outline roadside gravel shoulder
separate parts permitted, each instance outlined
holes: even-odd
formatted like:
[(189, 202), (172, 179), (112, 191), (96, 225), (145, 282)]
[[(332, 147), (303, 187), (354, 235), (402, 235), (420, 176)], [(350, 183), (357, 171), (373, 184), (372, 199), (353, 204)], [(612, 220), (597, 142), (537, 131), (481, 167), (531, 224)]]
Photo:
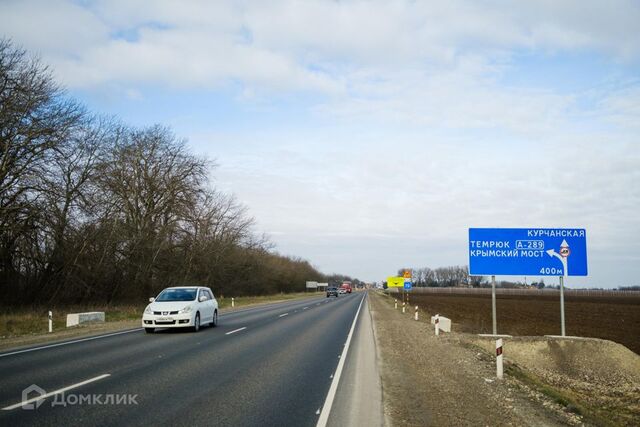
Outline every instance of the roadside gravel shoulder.
[(495, 364), (486, 354), (460, 340), (454, 333), (436, 337), (430, 324), (414, 321), (411, 314), (402, 314), (400, 310), (394, 310), (392, 300), (372, 291), (370, 301), (377, 345), (381, 361), (381, 371), (385, 419), (390, 426), (427, 426), (496, 425), (533, 426), (576, 425), (584, 424), (581, 419), (508, 375), (501, 381), (495, 379)]

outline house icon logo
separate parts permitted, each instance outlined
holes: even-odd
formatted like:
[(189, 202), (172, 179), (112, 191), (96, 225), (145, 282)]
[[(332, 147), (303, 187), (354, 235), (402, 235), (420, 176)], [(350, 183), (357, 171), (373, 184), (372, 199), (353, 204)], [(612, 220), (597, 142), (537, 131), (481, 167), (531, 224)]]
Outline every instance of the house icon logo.
[(46, 391), (37, 385), (33, 384), (26, 388), (22, 392), (22, 408), (26, 410), (31, 410), (39, 408), (44, 401), (44, 396), (46, 395)]

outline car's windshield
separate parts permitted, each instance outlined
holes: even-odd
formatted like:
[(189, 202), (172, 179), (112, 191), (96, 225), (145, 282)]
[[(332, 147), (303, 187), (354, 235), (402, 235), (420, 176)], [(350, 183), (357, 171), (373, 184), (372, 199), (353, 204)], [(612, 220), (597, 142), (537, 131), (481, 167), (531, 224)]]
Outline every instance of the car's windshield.
[(182, 289), (166, 289), (157, 297), (156, 301), (190, 301), (195, 300), (197, 292), (197, 288), (186, 288)]

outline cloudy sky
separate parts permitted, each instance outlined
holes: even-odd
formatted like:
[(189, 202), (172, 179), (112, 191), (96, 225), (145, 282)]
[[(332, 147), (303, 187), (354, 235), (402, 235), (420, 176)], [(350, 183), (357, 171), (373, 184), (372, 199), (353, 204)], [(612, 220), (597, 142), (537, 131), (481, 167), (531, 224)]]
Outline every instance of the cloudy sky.
[(323, 271), (351, 274), (365, 280), (381, 280), (403, 266), (434, 267), (467, 263), (468, 227), (579, 227), (587, 229), (590, 277), (567, 279), (568, 286), (612, 286), (640, 284), (640, 33), (640, 4), (636, 1), (313, 1), (24, 1), (0, 0), (0, 35), (41, 56), (72, 95), (97, 112), (115, 115), (134, 125), (168, 124), (197, 151), (217, 161), (213, 185), (236, 194), (257, 220), (257, 231), (268, 233), (281, 253), (305, 257)]

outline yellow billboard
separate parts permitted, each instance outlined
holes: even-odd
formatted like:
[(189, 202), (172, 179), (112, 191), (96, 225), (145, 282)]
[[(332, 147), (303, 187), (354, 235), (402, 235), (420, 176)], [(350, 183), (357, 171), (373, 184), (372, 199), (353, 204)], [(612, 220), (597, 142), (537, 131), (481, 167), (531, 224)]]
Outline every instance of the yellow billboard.
[(404, 287), (404, 280), (406, 280), (402, 277), (388, 277), (387, 280), (387, 287)]

